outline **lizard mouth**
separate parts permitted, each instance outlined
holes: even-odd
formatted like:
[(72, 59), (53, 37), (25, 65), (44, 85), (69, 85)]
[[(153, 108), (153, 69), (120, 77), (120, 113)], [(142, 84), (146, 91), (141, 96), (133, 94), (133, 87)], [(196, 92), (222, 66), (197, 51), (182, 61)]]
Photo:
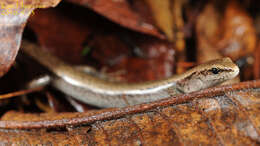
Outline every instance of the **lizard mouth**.
[(232, 78), (235, 78), (239, 73), (239, 67), (237, 65), (233, 68), (234, 72), (233, 70)]

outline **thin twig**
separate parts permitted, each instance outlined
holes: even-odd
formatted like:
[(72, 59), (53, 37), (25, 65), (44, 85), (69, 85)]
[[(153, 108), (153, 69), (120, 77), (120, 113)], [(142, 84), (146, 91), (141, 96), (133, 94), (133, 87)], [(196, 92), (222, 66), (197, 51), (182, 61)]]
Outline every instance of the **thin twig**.
[(10, 93), (0, 95), (0, 99), (5, 99), (14, 97), (23, 95), (38, 91), (42, 90), (44, 87), (38, 87), (34, 88), (23, 90)]

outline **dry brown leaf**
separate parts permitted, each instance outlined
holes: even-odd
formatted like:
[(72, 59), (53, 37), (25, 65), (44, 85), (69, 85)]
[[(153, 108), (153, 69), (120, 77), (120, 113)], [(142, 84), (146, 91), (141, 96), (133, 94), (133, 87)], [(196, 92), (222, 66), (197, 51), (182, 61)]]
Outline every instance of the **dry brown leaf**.
[(77, 22), (79, 21), (69, 19), (67, 15), (58, 11), (57, 9), (47, 9), (43, 10), (36, 11), (34, 15), (29, 19), (28, 23), (28, 27), (32, 29), (36, 35), (39, 44), (45, 49), (59, 57), (65, 61), (74, 64), (81, 64), (85, 61), (82, 52), (84, 46), (82, 45), (87, 38), (89, 38), (90, 30), (91, 28), (88, 27), (87, 24)]
[(43, 8), (57, 5), (58, 4), (60, 0), (38, 0), (40, 1), (30, 0), (19, 1), (15, 0), (1, 0), (0, 5), (1, 3), (0, 12), (0, 64), (0, 77), (4, 75), (9, 69), (13, 63), (19, 49), (23, 30), (26, 22), (28, 18), (34, 9), (38, 7), (42, 7)]
[[(0, 121), (0, 128), (23, 128), (28, 130), (4, 130), (0, 131), (0, 142), (6, 144), (30, 144), (50, 144), (55, 145), (59, 144), (96, 145), (123, 145), (127, 144), (132, 145), (199, 145), (203, 144), (208, 145), (223, 145), (227, 144), (232, 145), (257, 145), (260, 141), (260, 117), (258, 113), (260, 112), (260, 80), (241, 83), (230, 86), (217, 87), (185, 95), (175, 97), (147, 104), (123, 108), (108, 109), (85, 113), (42, 114), (38, 115), (32, 114), (21, 114), (14, 112), (9, 112), (1, 119), (10, 121)], [(41, 128), (41, 130), (34, 130), (31, 128)]]
[[(177, 31), (173, 33), (175, 33), (175, 44), (178, 51), (181, 52), (185, 53), (185, 50), (184, 50), (186, 46), (185, 42), (184, 29), (183, 11), (183, 5), (188, 2), (185, 0), (173, 0), (172, 5), (172, 12), (173, 16), (172, 20), (174, 21), (174, 25), (176, 26), (175, 31)], [(172, 29), (174, 29), (173, 27)]]
[(256, 49), (256, 53), (254, 55), (255, 59), (254, 68), (254, 79), (260, 79), (260, 43), (259, 41)]
[(98, 13), (119, 24), (123, 26), (131, 29), (137, 31), (151, 35), (156, 36), (160, 38), (165, 38), (151, 22), (148, 22), (146, 18), (144, 18), (133, 8), (131, 6), (127, 0), (67, 0), (69, 1), (92, 9)]
[(171, 7), (171, 1), (169, 0), (146, 0), (147, 4), (149, 5), (151, 9), (155, 20), (158, 27), (165, 33), (169, 40), (173, 41), (174, 37), (173, 29), (174, 25), (173, 24), (173, 18), (170, 7)]

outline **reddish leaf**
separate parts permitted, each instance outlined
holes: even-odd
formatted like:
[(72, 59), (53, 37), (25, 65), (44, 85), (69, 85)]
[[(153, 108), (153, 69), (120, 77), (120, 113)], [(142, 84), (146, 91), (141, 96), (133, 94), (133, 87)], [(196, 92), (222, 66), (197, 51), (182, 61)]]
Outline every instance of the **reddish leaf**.
[(47, 9), (45, 10), (40, 10), (35, 13), (29, 20), (28, 26), (35, 32), (38, 40), (41, 46), (66, 61), (72, 63), (82, 63), (84, 59), (83, 54), (82, 56), (83, 45), (82, 45), (87, 38), (90, 33), (89, 29), (82, 23), (76, 22), (78, 21), (73, 21), (60, 12), (55, 9)]
[[(154, 25), (149, 22), (148, 23), (149, 19), (143, 17), (136, 12), (130, 5), (126, 0), (114, 1), (116, 0), (67, 0), (69, 1), (92, 9), (98, 13), (104, 16), (121, 25), (140, 32), (145, 33), (162, 38), (164, 36), (160, 34)], [(146, 5), (142, 5), (142, 7), (146, 7)]]
[[(173, 47), (169, 42), (160, 40), (155, 38), (135, 33), (130, 33), (120, 27), (114, 25), (110, 22), (106, 21), (91, 13), (87, 13), (79, 16), (79, 14), (71, 9), (63, 8), (69, 11), (70, 14), (73, 12), (73, 14), (64, 16), (64, 15), (69, 13), (61, 11), (62, 7), (61, 5), (60, 9), (50, 9), (38, 11), (29, 21), (29, 26), (35, 32), (41, 46), (68, 62), (73, 63), (83, 63), (84, 59), (87, 58), (82, 55), (82, 49), (86, 46), (92, 50), (88, 57), (92, 57), (95, 61), (90, 62), (96, 65), (98, 64), (101, 69), (108, 68), (106, 71), (111, 74), (116, 74), (123, 71), (123, 74), (112, 76), (117, 78), (118, 77), (123, 80), (133, 82), (138, 81), (153, 80), (160, 79), (171, 76), (174, 71), (174, 61), (175, 53)], [(133, 57), (130, 46), (139, 47), (143, 56)], [(92, 21), (81, 21), (85, 18)]]
[[(0, 133), (0, 139), (1, 143), (16, 144), (50, 144), (55, 145), (59, 144), (96, 145), (123, 145), (127, 144), (132, 145), (195, 145), (203, 144), (214, 145), (222, 144), (239, 145), (255, 145), (260, 142), (259, 123), (260, 118), (259, 113), (260, 80), (256, 81), (246, 82), (238, 84), (213, 88), (189, 94), (179, 96), (151, 103), (122, 108), (108, 109), (84, 113), (42, 114), (38, 115), (32, 114), (22, 114), (14, 112), (7, 113), (2, 119), (8, 121), (0, 121), (0, 127), (13, 129), (20, 128), (27, 130), (2, 130)], [(43, 130), (34, 130), (31, 128), (40, 128)]]
[(19, 1), (15, 0), (5, 0), (0, 2), (1, 6), (0, 11), (0, 63), (1, 61), (0, 68), (0, 76), (4, 75), (9, 69), (13, 63), (17, 54), (20, 44), (23, 30), (27, 19), (33, 10), (37, 7), (47, 7), (54, 6), (58, 4), (59, 0), (50, 0), (46, 1), (40, 0), (41, 1), (27, 0), (22, 2), (24, 3), (19, 3)]
[(114, 65), (109, 67), (108, 71), (111, 72), (116, 72), (122, 70), (126, 72), (118, 76), (129, 82), (135, 82), (148, 81), (162, 79), (170, 76), (174, 74), (175, 60), (175, 55), (176, 55), (172, 45), (166, 41), (158, 40), (153, 38), (145, 37), (138, 37), (135, 42), (136, 46), (140, 48), (140, 52), (142, 56), (143, 57), (129, 57), (121, 59), (121, 61)]

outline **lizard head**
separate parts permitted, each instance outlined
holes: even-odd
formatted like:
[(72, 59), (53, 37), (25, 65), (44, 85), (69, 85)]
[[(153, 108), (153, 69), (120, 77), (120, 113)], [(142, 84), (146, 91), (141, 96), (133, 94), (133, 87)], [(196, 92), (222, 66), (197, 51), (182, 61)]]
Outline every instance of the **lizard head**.
[(239, 70), (238, 66), (234, 63), (232, 61), (230, 58), (220, 58), (222, 59), (213, 60), (203, 64), (197, 66), (186, 72), (187, 76), (182, 80), (178, 83), (179, 89), (183, 91), (185, 93), (196, 91), (214, 86), (224, 82), (225, 81), (232, 79), (238, 75), (239, 74)]

